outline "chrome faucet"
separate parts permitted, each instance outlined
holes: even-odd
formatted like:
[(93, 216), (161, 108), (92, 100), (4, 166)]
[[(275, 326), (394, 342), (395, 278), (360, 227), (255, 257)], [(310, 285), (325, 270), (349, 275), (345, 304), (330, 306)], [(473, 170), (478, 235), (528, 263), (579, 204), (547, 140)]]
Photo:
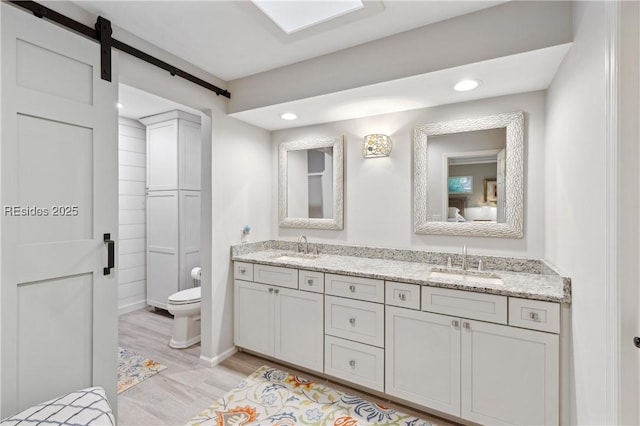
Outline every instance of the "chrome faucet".
[(308, 254), (308, 241), (306, 236), (302, 235), (301, 235), (298, 240), (297, 245), (297, 252), (300, 252), (300, 245), (302, 240), (304, 239), (305, 245), (305, 249), (304, 253), (307, 254)]
[(467, 269), (467, 250), (466, 245), (463, 245), (462, 254), (462, 265), (461, 267), (463, 271), (466, 271)]

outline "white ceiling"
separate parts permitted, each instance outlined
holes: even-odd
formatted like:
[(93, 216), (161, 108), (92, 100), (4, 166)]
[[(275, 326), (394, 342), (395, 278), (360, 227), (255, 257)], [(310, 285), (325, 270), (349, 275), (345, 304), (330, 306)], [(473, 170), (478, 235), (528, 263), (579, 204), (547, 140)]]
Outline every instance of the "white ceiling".
[[(571, 44), (566, 44), (429, 73), (339, 92), (236, 113), (230, 115), (241, 120), (269, 130), (275, 130), (343, 120), (460, 102), (505, 95), (547, 89)], [(466, 92), (457, 92), (453, 90), (454, 84), (463, 79), (479, 79), (482, 83), (477, 89)], [(293, 112), (299, 116), (296, 121), (285, 121), (279, 117), (282, 112)]]
[(497, 5), (505, 1), (365, 1), (365, 8), (295, 33), (288, 36), (250, 1), (76, 1), (77, 6), (111, 20), (113, 24), (193, 64), (226, 81), (232, 80), (326, 54), (429, 24)]
[[(287, 35), (250, 1), (182, 1), (76, 1), (77, 5), (91, 12), (109, 18), (114, 24), (226, 81), (232, 80), (326, 54), (450, 18), (494, 6), (505, 1), (417, 1), (377, 0), (365, 1), (365, 7), (332, 20)], [(562, 45), (548, 48), (348, 90), (230, 114), (238, 119), (269, 130), (274, 130), (414, 109), (529, 91), (547, 89), (570, 45)], [(188, 108), (130, 87), (121, 86), (120, 102), (126, 105), (120, 112), (123, 117), (138, 118), (178, 108), (195, 113)], [(476, 90), (462, 93), (453, 91), (452, 86), (462, 78), (477, 78), (484, 83)], [(287, 111), (295, 112), (300, 118), (294, 121), (284, 121), (278, 115)]]
[(119, 116), (137, 120), (141, 118), (150, 116), (178, 109), (192, 114), (199, 115), (199, 111), (186, 106), (143, 91), (123, 84), (119, 84), (119, 103), (123, 106), (119, 110)]

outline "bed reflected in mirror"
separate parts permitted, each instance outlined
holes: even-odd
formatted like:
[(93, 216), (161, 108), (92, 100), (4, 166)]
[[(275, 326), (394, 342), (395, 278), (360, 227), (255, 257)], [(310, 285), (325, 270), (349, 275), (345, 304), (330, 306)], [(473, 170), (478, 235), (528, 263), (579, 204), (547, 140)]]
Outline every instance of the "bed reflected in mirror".
[[(443, 155), (443, 183), (447, 188), (442, 205), (447, 212), (441, 215), (448, 222), (465, 222), (469, 221), (501, 223), (505, 223), (505, 163), (504, 132), (494, 132), (496, 137), (491, 144), (498, 148), (488, 150), (469, 152), (448, 152)], [(483, 139), (478, 132), (470, 132), (464, 135), (478, 141)], [(449, 149), (453, 149), (456, 145), (452, 144)]]

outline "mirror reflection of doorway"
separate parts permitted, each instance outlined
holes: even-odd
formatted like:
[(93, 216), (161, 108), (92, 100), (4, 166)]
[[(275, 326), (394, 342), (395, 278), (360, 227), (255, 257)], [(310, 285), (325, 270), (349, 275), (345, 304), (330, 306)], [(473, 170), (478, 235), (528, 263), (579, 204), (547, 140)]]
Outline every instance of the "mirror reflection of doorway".
[(328, 219), (333, 218), (333, 147), (317, 148), (294, 150), (288, 152), (288, 214), (293, 217)]

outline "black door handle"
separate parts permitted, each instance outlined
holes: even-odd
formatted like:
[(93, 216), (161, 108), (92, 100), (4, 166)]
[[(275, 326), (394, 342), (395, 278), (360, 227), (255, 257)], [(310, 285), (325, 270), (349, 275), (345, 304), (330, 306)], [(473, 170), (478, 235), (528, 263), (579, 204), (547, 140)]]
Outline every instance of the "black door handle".
[(108, 262), (107, 260), (108, 265), (103, 270), (104, 275), (110, 275), (112, 267), (114, 269), (115, 246), (115, 242), (111, 238), (110, 233), (103, 234), (104, 242), (107, 246), (108, 252)]
[(640, 348), (640, 337), (634, 337), (634, 345), (639, 348)]

